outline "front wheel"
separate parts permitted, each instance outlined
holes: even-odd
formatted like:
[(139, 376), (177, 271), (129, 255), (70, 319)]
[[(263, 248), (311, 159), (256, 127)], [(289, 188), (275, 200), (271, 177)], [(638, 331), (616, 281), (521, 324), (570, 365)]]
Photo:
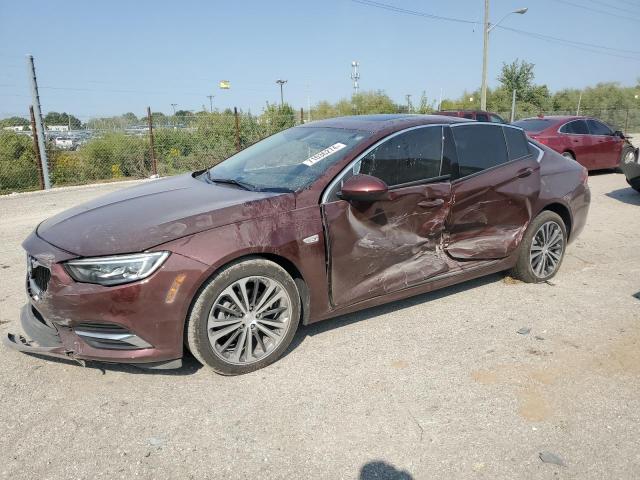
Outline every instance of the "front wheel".
[(233, 263), (225, 267), (205, 284), (196, 298), (187, 320), (186, 329), (187, 344), (191, 352), (200, 363), (207, 365), (220, 374), (229, 375), (243, 374), (263, 368), (278, 359), (291, 342), (298, 326), (301, 310), (299, 292), (291, 276), (276, 263), (264, 259), (256, 258)]
[(516, 265), (512, 271), (512, 275), (527, 283), (539, 283), (551, 279), (557, 272), (564, 257), (567, 241), (567, 232), (563, 219), (557, 214), (550, 211), (543, 211), (532, 221), (527, 232), (524, 237), (520, 246), (518, 259)]
[(619, 163), (617, 170), (618, 172), (622, 172), (622, 168), (625, 163), (634, 163), (636, 159), (636, 150), (631, 146), (626, 146), (622, 151)]

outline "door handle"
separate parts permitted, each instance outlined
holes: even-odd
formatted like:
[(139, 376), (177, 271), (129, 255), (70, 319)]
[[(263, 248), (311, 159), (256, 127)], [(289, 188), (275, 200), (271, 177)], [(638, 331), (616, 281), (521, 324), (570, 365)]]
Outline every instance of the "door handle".
[(433, 208), (441, 206), (445, 203), (443, 199), (436, 199), (434, 200), (430, 200), (422, 201), (418, 203), (418, 206), (425, 208)]
[(526, 168), (521, 170), (517, 173), (517, 177), (520, 178), (524, 178), (529, 176), (533, 173), (533, 169), (531, 168)]

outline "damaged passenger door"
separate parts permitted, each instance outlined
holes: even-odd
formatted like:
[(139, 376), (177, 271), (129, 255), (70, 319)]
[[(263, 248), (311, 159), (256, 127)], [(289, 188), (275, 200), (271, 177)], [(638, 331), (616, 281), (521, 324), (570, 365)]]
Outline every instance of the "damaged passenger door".
[(538, 161), (538, 151), (530, 146), (522, 130), (511, 126), (467, 124), (456, 124), (451, 127), (456, 146), (457, 158), (454, 168), (457, 178), (452, 183), (453, 203), (447, 225), (447, 238), (444, 249), (451, 257), (461, 260), (491, 260), (505, 258), (517, 248), (532, 217), (532, 206), (540, 194), (540, 165)]
[[(443, 162), (443, 126), (421, 126), (402, 131), (384, 139), (365, 152), (334, 180), (323, 196), (322, 207), (328, 251), (328, 264), (332, 305), (343, 306), (412, 286), (447, 271), (450, 267), (442, 251), (442, 237), (445, 220), (449, 213), (451, 190), (449, 178), (450, 164), (447, 156)], [(373, 176), (387, 189), (386, 193), (369, 198), (356, 195), (341, 192), (343, 184), (355, 175), (371, 181)]]

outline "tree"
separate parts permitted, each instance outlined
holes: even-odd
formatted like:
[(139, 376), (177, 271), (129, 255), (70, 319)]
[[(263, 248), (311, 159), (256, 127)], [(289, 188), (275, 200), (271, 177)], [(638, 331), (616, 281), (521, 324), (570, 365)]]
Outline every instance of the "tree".
[(433, 101), (429, 101), (425, 91), (423, 91), (421, 95), (419, 103), (417, 107), (417, 113), (424, 114), (432, 113), (435, 110)]
[(65, 126), (69, 126), (73, 129), (78, 129), (82, 127), (82, 122), (76, 117), (65, 112), (61, 113), (52, 111), (47, 113), (47, 114), (44, 118), (44, 122), (46, 126), (61, 125)]
[(27, 126), (31, 123), (26, 118), (15, 116), (14, 116), (0, 120), (0, 127), (25, 126)]
[(533, 81), (535, 77), (533, 70), (535, 66), (534, 64), (521, 60), (517, 59), (509, 64), (503, 63), (502, 70), (498, 78), (503, 88), (509, 92), (517, 91), (517, 98), (524, 99), (529, 93), (533, 87)]

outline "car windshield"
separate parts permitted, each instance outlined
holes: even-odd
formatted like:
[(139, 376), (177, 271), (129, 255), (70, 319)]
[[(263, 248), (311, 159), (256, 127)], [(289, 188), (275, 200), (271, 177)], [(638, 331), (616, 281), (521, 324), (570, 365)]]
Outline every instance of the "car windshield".
[(233, 184), (249, 190), (264, 191), (296, 191), (308, 185), (317, 179), (332, 165), (339, 161), (359, 143), (371, 134), (363, 131), (321, 127), (294, 127), (271, 136), (247, 148), (208, 170), (202, 177), (206, 181)]
[(514, 122), (513, 124), (519, 127), (528, 132), (540, 132), (551, 126), (553, 120), (545, 119), (525, 119), (518, 121)]

